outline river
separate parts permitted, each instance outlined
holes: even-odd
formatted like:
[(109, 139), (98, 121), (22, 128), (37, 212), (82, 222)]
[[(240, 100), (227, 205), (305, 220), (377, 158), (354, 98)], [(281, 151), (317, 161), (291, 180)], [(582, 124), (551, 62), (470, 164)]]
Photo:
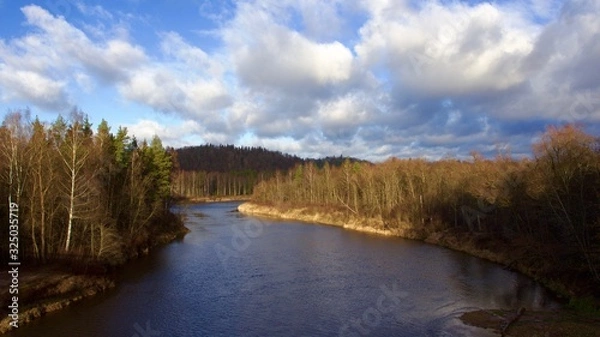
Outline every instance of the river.
[(10, 336), (47, 337), (83, 336), (88, 337), (122, 336), (127, 337), (173, 336), (425, 336), (447, 337), (454, 336), (494, 336), (485, 330), (465, 326), (456, 318), (463, 312), (481, 308), (517, 308), (521, 306), (531, 309), (551, 308), (559, 306), (543, 287), (524, 276), (504, 269), (498, 265), (461, 253), (415, 241), (373, 235), (345, 230), (337, 227), (250, 217), (233, 211), (239, 203), (177, 205), (176, 210), (186, 215), (186, 225), (191, 231), (187, 236), (127, 265), (116, 289), (42, 318), (17, 330)]

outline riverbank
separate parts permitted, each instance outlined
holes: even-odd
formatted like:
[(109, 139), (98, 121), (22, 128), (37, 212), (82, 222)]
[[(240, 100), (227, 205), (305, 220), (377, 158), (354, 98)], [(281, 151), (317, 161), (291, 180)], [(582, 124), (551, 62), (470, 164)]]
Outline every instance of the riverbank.
[[(313, 209), (308, 207), (296, 208), (284, 208), (247, 202), (237, 207), (241, 213), (259, 216), (316, 223), (337, 226), (347, 229), (376, 234), (418, 240), (462, 252), (497, 263), (531, 277), (541, 283), (564, 299), (575, 298), (586, 291), (588, 284), (564, 275), (560, 275), (552, 265), (555, 261), (544, 261), (540, 252), (543, 247), (536, 247), (539, 256), (531, 256), (531, 248), (528, 242), (517, 241), (508, 243), (495, 241), (488, 236), (482, 234), (454, 233), (447, 231), (418, 231), (408, 224), (401, 224), (390, 229), (381, 219), (373, 218), (365, 218), (340, 210)], [(600, 325), (600, 320), (592, 320), (591, 324), (586, 319), (582, 319), (582, 324), (596, 332), (596, 336), (600, 336), (600, 328), (594, 328)], [(573, 317), (580, 317), (575, 313), (562, 309), (557, 315), (565, 319), (562, 321), (574, 323)], [(473, 320), (468, 323), (478, 326), (489, 328), (483, 321)], [(530, 332), (527, 336), (534, 336), (535, 329), (523, 329)], [(524, 317), (528, 317), (537, 313), (526, 312)], [(549, 327), (553, 331), (561, 331), (557, 328)], [(561, 334), (549, 334), (548, 336), (558, 336)], [(535, 327), (535, 323), (530, 323), (530, 327)]]
[(245, 195), (239, 195), (241, 196), (236, 196), (220, 197), (216, 196), (206, 197), (180, 197), (176, 198), (176, 202), (180, 204), (185, 204), (208, 203), (228, 202), (245, 201), (249, 201), (251, 198), (251, 196)]
[[(60, 310), (72, 304), (115, 287), (115, 280), (111, 275), (99, 274), (76, 274), (57, 266), (50, 266), (36, 267), (29, 269), (23, 266), (19, 275), (18, 311), (18, 328), (46, 314)], [(0, 323), (0, 334), (6, 333), (12, 329), (10, 316), (4, 315)], [(4, 292), (0, 299), (3, 304), (9, 303), (10, 296), (8, 292)], [(4, 289), (8, 289), (8, 280), (3, 278), (0, 286)]]
[(342, 211), (322, 211), (305, 208), (280, 209), (273, 206), (261, 205), (251, 202), (247, 202), (238, 206), (238, 211), (245, 214), (290, 220), (295, 220), (337, 226), (347, 229), (369, 233), (390, 236), (398, 236), (413, 239), (419, 239), (418, 233), (413, 230), (408, 226), (394, 229), (386, 229), (385, 225), (381, 219), (371, 218), (367, 218), (344, 214)]
[[(128, 262), (140, 256), (148, 254), (152, 250), (185, 236), (190, 231), (181, 222), (173, 225), (168, 229), (156, 234), (152, 239), (141, 245), (137, 249), (132, 250), (126, 261), (116, 266), (110, 266), (99, 263), (86, 264), (80, 263), (69, 264), (65, 261), (48, 265), (30, 265), (22, 262), (19, 273), (18, 302), (18, 327), (25, 325), (38, 318), (50, 313), (58, 311), (78, 302), (109, 290), (116, 286), (116, 274), (119, 268), (126, 267)], [(0, 321), (0, 336), (12, 330), (10, 312), (7, 312)], [(0, 302), (6, 305), (3, 312), (5, 312), (13, 297), (7, 290), (0, 295)], [(9, 289), (10, 283), (10, 278), (0, 278), (0, 289)], [(7, 271), (1, 271), (6, 275)]]
[[(552, 269), (552, 261), (548, 262), (530, 255), (531, 251), (530, 243), (517, 240), (509, 243), (495, 241), (490, 237), (484, 234), (470, 233), (453, 233), (447, 230), (443, 231), (427, 230), (417, 230), (408, 223), (396, 225), (391, 229), (384, 223), (382, 219), (361, 217), (341, 210), (325, 210), (313, 209), (308, 207), (284, 209), (270, 205), (262, 205), (250, 202), (246, 202), (237, 208), (242, 213), (291, 220), (296, 220), (338, 226), (347, 229), (380, 235), (393, 236), (422, 241), (465, 253), (497, 263), (526, 275), (538, 281), (560, 296), (566, 298), (576, 297), (584, 290), (585, 286), (577, 283), (568, 284), (566, 280), (557, 279), (557, 275), (548, 274)], [(538, 255), (543, 256), (539, 251)]]
[(534, 336), (547, 337), (596, 337), (600, 336), (600, 319), (567, 311), (547, 311), (539, 312), (525, 311), (521, 313), (507, 310), (479, 310), (463, 314), (460, 318), (464, 323), (469, 325), (487, 329), (500, 333), (503, 331), (505, 336), (517, 337), (530, 337)]

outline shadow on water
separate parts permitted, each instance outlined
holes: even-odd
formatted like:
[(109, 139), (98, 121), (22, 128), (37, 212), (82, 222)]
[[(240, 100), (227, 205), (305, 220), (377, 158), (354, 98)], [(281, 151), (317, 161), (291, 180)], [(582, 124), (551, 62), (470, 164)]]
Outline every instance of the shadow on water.
[(550, 308), (558, 306), (542, 287), (529, 279), (489, 262), (460, 253), (415, 241), (364, 234), (335, 227), (249, 217), (233, 211), (239, 203), (217, 203), (180, 206), (177, 210), (186, 214), (186, 224), (191, 231), (184, 239), (165, 246), (127, 265), (120, 275), (120, 285), (112, 291), (42, 319), (17, 331), (14, 336), (43, 337), (68, 336), (161, 336), (361, 336), (490, 336), (489, 332), (465, 326), (456, 318), (462, 312), (476, 308)]

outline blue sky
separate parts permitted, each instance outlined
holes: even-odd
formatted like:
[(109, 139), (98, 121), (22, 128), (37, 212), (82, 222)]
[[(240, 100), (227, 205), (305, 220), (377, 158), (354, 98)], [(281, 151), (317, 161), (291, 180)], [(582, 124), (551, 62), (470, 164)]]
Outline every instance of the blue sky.
[(140, 139), (158, 134), (167, 146), (180, 146), (213, 143), (259, 146), (309, 157), (343, 154), (371, 160), (382, 160), (390, 156), (436, 159), (449, 156), (464, 158), (474, 149), (491, 157), (499, 151), (529, 156), (531, 146), (548, 125), (578, 123), (595, 135), (600, 127), (600, 0), (506, 0), (490, 1), (341, 0), (169, 1), (157, 0), (91, 1), (66, 0), (20, 1), (0, 0), (0, 113), (26, 108), (50, 122), (59, 114), (66, 115), (75, 105), (88, 114), (96, 126), (104, 118), (114, 128), (125, 126)]

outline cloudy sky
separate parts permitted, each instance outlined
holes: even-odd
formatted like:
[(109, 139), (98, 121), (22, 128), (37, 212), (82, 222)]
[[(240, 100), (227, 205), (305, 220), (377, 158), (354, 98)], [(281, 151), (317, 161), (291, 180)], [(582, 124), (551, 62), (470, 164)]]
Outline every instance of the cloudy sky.
[(517, 155), (529, 154), (531, 144), (549, 124), (580, 123), (589, 133), (600, 134), (600, 0), (498, 0), (494, 1), (460, 0), (257, 0), (253, 1), (165, 0), (86, 1), (74, 0), (18, 1), (0, 0), (0, 113), (29, 107), (34, 115), (51, 122), (58, 114), (66, 115), (75, 105), (88, 114), (96, 126), (104, 117), (115, 130), (118, 125), (125, 126), (140, 139), (158, 134), (166, 144), (175, 147), (208, 143), (254, 145), (310, 157), (341, 154), (379, 161), (390, 156), (434, 158), (467, 156), (472, 149), (490, 156), (502, 150)]

